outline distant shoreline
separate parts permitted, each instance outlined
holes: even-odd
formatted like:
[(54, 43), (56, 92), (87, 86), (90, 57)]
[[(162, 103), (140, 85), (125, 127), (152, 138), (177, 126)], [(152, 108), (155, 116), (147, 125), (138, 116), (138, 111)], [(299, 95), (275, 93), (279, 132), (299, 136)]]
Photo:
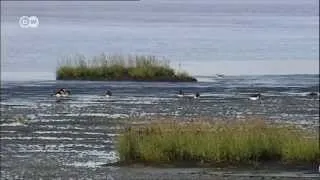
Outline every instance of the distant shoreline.
[[(12, 82), (31, 81), (57, 81), (55, 72), (18, 72), (20, 73), (14, 72), (1, 72), (1, 81), (4, 82)], [(225, 74), (225, 76), (229, 78), (236, 77), (270, 77), (293, 76), (291, 77), (298, 76), (304, 76), (315, 77), (316, 75), (316, 78), (320, 77), (320, 74), (271, 74), (259, 75), (261, 74), (255, 75), (248, 74), (246, 75), (239, 75)], [(193, 75), (197, 80), (197, 82), (202, 82), (201, 79), (204, 78), (211, 78), (214, 76), (212, 75), (195, 75), (197, 74)], [(205, 82), (207, 81), (202, 81)]]
[(199, 81), (195, 78), (191, 79), (177, 79), (173, 78), (163, 79), (153, 79), (155, 80), (149, 79), (144, 80), (134, 79), (116, 79), (110, 80), (108, 79), (104, 80), (96, 79), (98, 80), (90, 79), (83, 79), (79, 78), (81, 79), (56, 79), (56, 81), (84, 81), (101, 82), (151, 82), (149, 83), (156, 82), (178, 83), (181, 82), (181, 83), (188, 82), (197, 82)]

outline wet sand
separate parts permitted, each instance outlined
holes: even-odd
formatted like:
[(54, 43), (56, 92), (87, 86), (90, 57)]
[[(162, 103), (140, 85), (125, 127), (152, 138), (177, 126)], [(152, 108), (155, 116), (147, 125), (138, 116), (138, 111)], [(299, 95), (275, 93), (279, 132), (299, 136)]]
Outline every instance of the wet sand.
[(171, 179), (182, 180), (193, 180), (197, 179), (202, 180), (210, 180), (214, 179), (219, 180), (240, 180), (249, 179), (268, 180), (275, 179), (279, 180), (300, 179), (312, 180), (320, 178), (320, 173), (309, 171), (292, 171), (260, 170), (256, 171), (240, 170), (221, 170), (206, 168), (167, 168), (137, 167), (123, 167), (119, 168), (113, 167), (105, 167), (89, 169), (85, 167), (81, 168), (66, 168), (56, 166), (50, 168), (47, 164), (47, 168), (41, 168), (41, 170), (34, 168), (32, 171), (30, 167), (27, 171), (22, 171), (13, 176), (6, 176), (6, 173), (1, 175), (6, 177), (5, 179), (45, 179), (91, 179), (118, 180), (156, 180), (167, 180)]
[(252, 179), (277, 179), (281, 180), (292, 179), (313, 179), (320, 178), (320, 174), (313, 173), (309, 172), (297, 172), (287, 171), (289, 172), (281, 171), (277, 171), (272, 172), (264, 170), (254, 171), (234, 171), (236, 170), (228, 171), (221, 171), (203, 168), (182, 168), (184, 169), (176, 168), (169, 169), (167, 168), (129, 168), (123, 169), (120, 172), (116, 170), (109, 173), (115, 179), (174, 179), (189, 180), (200, 179), (207, 180), (211, 179), (224, 180)]

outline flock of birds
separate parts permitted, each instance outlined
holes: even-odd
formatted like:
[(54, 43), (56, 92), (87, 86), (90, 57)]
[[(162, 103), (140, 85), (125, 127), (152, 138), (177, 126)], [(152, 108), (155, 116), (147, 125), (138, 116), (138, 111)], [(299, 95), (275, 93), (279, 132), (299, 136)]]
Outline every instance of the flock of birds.
[[(62, 89), (57, 90), (54, 95), (55, 96), (59, 98), (60, 97), (69, 97), (67, 96), (71, 95), (71, 91), (64, 88), (60, 88)], [(181, 90), (180, 90), (177, 96), (180, 97), (198, 98), (200, 97), (200, 93), (198, 92), (194, 94), (186, 94)], [(104, 95), (106, 97), (110, 97), (112, 96), (112, 92), (109, 90), (107, 90)]]
[[(192, 98), (197, 99), (195, 98), (200, 98), (200, 94), (201, 93), (197, 92), (193, 94), (186, 94), (181, 90), (179, 90), (179, 94), (178, 92), (177, 97), (184, 98), (184, 97), (188, 98)], [(71, 95), (71, 91), (64, 88), (57, 90), (55, 94), (56, 97), (69, 97), (67, 96)], [(258, 100), (260, 99), (262, 95), (259, 93), (255, 94), (254, 94), (250, 96), (249, 95), (249, 100)], [(320, 94), (316, 92), (312, 92), (307, 94), (308, 96), (315, 97), (319, 95)], [(106, 97), (110, 97), (112, 96), (112, 92), (109, 90), (107, 90), (104, 95)]]

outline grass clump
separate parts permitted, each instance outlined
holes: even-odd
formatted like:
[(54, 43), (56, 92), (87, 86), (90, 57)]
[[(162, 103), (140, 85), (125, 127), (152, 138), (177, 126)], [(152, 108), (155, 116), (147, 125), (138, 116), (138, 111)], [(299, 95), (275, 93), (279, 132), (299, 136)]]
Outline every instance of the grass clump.
[(184, 72), (177, 72), (169, 66), (169, 62), (167, 61), (157, 59), (155, 56), (142, 56), (144, 55), (130, 56), (115, 55), (107, 56), (103, 54), (102, 55), (94, 57), (90, 60), (86, 60), (85, 56), (79, 55), (72, 57), (67, 57), (61, 62), (57, 69), (56, 74), (56, 80), (100, 80), (123, 81), (162, 81), (185, 82), (193, 82), (197, 81), (195, 78)]
[(209, 123), (201, 122), (183, 123), (175, 121), (168, 121), (170, 122), (152, 123), (141, 126), (134, 126), (126, 129), (119, 138), (119, 143), (118, 148), (121, 162), (130, 163), (143, 163), (160, 164), (186, 162), (191, 162), (209, 165), (218, 166), (242, 164), (254, 164), (273, 161), (277, 162), (293, 164), (298, 163), (305, 163), (320, 162), (319, 140), (311, 134), (294, 127), (290, 126), (269, 125), (262, 121), (230, 122), (221, 122)]

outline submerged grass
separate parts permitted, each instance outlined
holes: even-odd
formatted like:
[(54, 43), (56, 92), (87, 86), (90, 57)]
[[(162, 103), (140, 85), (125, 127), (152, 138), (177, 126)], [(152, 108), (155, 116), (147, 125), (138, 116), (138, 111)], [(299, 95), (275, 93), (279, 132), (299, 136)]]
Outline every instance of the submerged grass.
[(291, 164), (300, 163), (312, 163), (319, 162), (320, 158), (319, 141), (316, 135), (301, 130), (292, 126), (267, 125), (264, 121), (256, 120), (257, 121), (235, 122), (221, 122), (209, 123), (203, 122), (181, 123), (174, 121), (147, 124), (142, 126), (135, 126), (126, 129), (120, 137), (118, 148), (120, 156), (120, 161), (126, 163), (143, 163), (160, 164), (186, 162), (191, 162), (216, 166), (222, 166), (234, 164), (254, 164), (262, 162), (272, 161)]
[(175, 81), (190, 82), (197, 81), (196, 79), (185, 72), (177, 72), (169, 66), (169, 61), (161, 60), (158, 59), (154, 56), (147, 56), (141, 55), (131, 56), (115, 55), (107, 56), (103, 53), (102, 55), (93, 57), (92, 59), (88, 60), (82, 55), (78, 55), (69, 57), (65, 57), (63, 61), (61, 61), (56, 72), (56, 79), (59, 80), (114, 80), (119, 81), (123, 80), (144, 81)]

